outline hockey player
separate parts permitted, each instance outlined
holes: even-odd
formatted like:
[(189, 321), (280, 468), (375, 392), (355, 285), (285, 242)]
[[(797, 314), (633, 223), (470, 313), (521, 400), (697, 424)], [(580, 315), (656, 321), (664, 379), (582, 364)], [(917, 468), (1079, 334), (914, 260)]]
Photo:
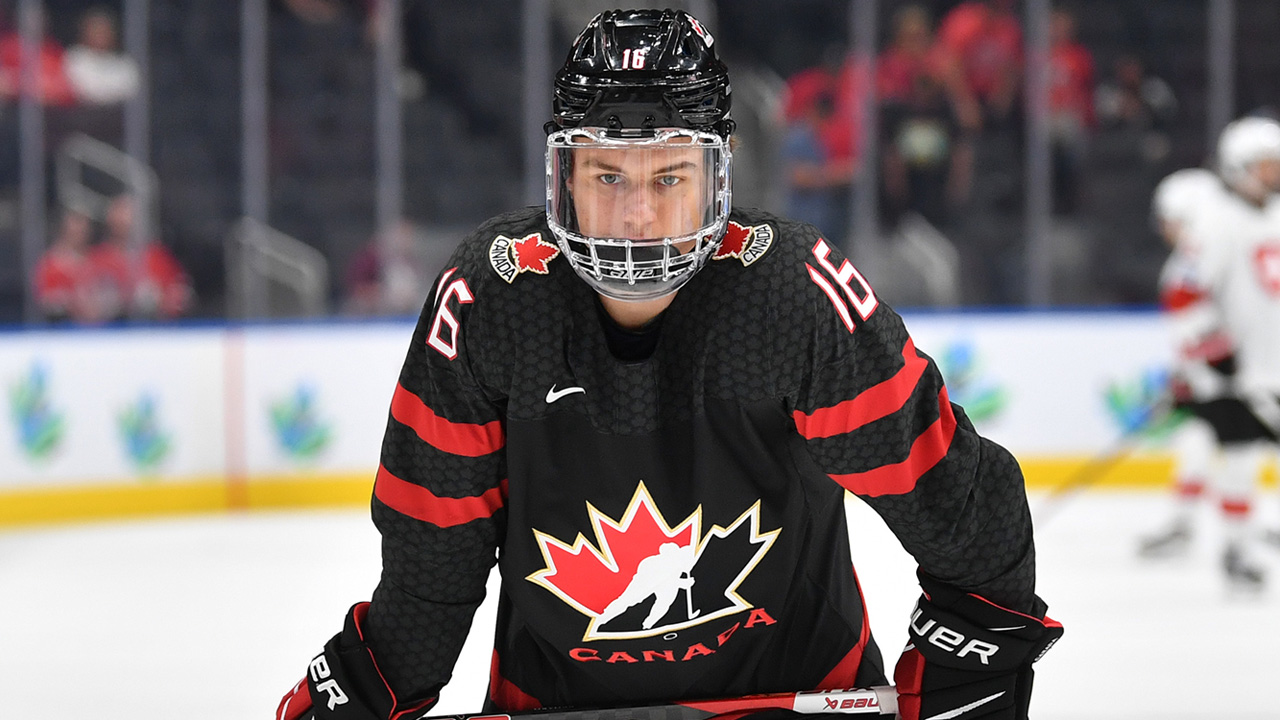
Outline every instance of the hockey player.
[[(1228, 387), (1224, 361), (1234, 352), (1229, 340), (1223, 332), (1209, 334), (1209, 343), (1193, 335), (1197, 330), (1195, 321), (1197, 288), (1185, 286), (1187, 273), (1181, 270), (1185, 263), (1181, 256), (1174, 252), (1166, 262), (1159, 280), (1161, 306), (1175, 333), (1175, 359), (1171, 380), (1171, 411), (1190, 412), (1194, 403), (1222, 396)], [(1212, 427), (1197, 415), (1189, 414), (1181, 421), (1174, 433), (1176, 506), (1173, 519), (1166, 528), (1141, 540), (1139, 551), (1143, 557), (1164, 557), (1184, 554), (1190, 546), (1195, 513), (1207, 490), (1218, 458), (1218, 448)], [(1153, 195), (1152, 217), (1158, 231), (1171, 250), (1177, 250), (1198, 212), (1206, 212), (1222, 203), (1226, 189), (1216, 172), (1203, 168), (1185, 168), (1170, 174), (1158, 184)], [(1189, 338), (1186, 330), (1188, 324), (1193, 332)]]
[(895, 675), (903, 717), (1026, 718), (1034, 662), (1062, 633), (1036, 594), (1032, 528), (1020, 470), (1009, 452), (977, 435), (961, 409), (950, 403), (938, 370), (854, 267), (810, 226), (730, 205), (730, 85), (711, 33), (683, 11), (634, 10), (602, 12), (579, 34), (554, 82), (553, 120), (548, 125), (547, 206), (508, 213), (485, 223), (458, 247), (421, 315), (393, 398), (371, 508), (383, 540), (383, 574), (370, 602), (357, 604), (277, 712), (279, 720), (417, 718), (448, 680), (495, 559), (502, 575), (487, 711), (613, 706), (802, 689), (874, 686), (886, 681), (850, 556), (843, 497), (850, 490), (877, 510), (917, 560), (923, 589)]
[(1222, 464), (1216, 481), (1227, 530), (1223, 564), (1231, 585), (1258, 589), (1264, 582), (1262, 570), (1249, 560), (1246, 546), (1254, 489), (1265, 442), (1275, 443), (1280, 435), (1280, 208), (1273, 195), (1280, 187), (1280, 124), (1268, 119), (1251, 117), (1232, 122), (1221, 134), (1218, 149), (1219, 173), (1229, 191), (1193, 218), (1166, 271), (1177, 276), (1184, 299), (1175, 322), (1185, 345), (1198, 349), (1198, 354), (1228, 379), (1225, 395), (1190, 403), (1194, 411), (1212, 426), (1222, 449)]

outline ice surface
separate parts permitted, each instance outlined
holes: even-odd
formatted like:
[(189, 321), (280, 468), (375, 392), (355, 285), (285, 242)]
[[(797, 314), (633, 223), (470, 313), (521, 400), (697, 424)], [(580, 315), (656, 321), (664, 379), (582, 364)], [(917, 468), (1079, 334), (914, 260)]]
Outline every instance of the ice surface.
[[(364, 510), (325, 512), (253, 513), (0, 532), (0, 689), (5, 697), (1, 717), (22, 720), (59, 720), (79, 716), (136, 720), (227, 720), (271, 717), (281, 695), (301, 677), (308, 660), (339, 627), (349, 604), (367, 598), (378, 577), (378, 537)], [(1193, 553), (1182, 561), (1142, 562), (1134, 554), (1137, 536), (1163, 522), (1169, 499), (1155, 494), (1092, 493), (1071, 497), (1038, 531), (1041, 594), (1050, 604), (1050, 614), (1068, 626), (1065, 638), (1038, 666), (1032, 716), (1037, 720), (1090, 719), (1280, 718), (1280, 657), (1280, 550), (1257, 550), (1271, 574), (1272, 586), (1252, 598), (1229, 593), (1219, 570), (1218, 532), (1208, 509)], [(904, 641), (907, 618), (916, 594), (912, 562), (875, 516), (857, 501), (851, 503), (851, 541), (877, 638), (891, 663)], [(442, 714), (478, 709), (486, 687), (493, 608), (487, 602), (437, 711)], [(1273, 510), (1274, 498), (1266, 497), (1262, 509)]]

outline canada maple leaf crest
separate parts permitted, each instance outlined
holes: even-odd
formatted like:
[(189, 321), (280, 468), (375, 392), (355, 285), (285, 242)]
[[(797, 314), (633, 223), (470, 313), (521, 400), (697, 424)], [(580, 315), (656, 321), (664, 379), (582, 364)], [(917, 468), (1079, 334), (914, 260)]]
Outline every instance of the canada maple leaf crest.
[(674, 526), (667, 522), (642, 481), (621, 517), (614, 520), (587, 503), (587, 513), (594, 534), (594, 543), (580, 533), (570, 544), (534, 528), (534, 532), (546, 566), (525, 578), (546, 589), (589, 619), (583, 640), (641, 638), (673, 632), (755, 607), (737, 591), (771, 547), (781, 529), (761, 533), (759, 500), (726, 527), (715, 525), (702, 533), (702, 506)]
[(499, 234), (491, 244), (488, 255), (492, 268), (508, 283), (513, 282), (516, 276), (524, 272), (532, 272), (546, 275), (549, 271), (549, 262), (560, 254), (560, 248), (553, 243), (543, 240), (540, 233), (533, 233), (521, 238), (515, 239)]
[(761, 257), (771, 246), (774, 239), (774, 233), (772, 227), (766, 224), (754, 226), (745, 226), (731, 220), (727, 225), (724, 238), (712, 259), (719, 260), (737, 257), (745, 266), (749, 266)]

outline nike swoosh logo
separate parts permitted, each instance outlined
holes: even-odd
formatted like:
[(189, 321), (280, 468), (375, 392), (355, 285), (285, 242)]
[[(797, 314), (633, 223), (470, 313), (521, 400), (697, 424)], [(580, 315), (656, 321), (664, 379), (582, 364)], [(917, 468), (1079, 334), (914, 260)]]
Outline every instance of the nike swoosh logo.
[(577, 386), (565, 388), (561, 390), (557, 390), (555, 384), (546, 394), (546, 401), (549, 405), (568, 395), (576, 393), (585, 393), (585, 389)]
[(961, 716), (969, 711), (998, 698), (1005, 694), (1005, 690), (1000, 692), (952, 710), (932, 716), (925, 720), (949, 720)]

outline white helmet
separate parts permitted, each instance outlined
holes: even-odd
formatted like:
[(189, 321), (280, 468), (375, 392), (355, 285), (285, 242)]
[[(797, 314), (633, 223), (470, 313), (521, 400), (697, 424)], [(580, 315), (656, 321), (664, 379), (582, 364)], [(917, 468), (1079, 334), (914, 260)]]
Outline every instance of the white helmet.
[(1270, 192), (1270, 188), (1266, 188), (1253, 176), (1252, 169), (1257, 162), (1266, 159), (1280, 160), (1280, 123), (1272, 119), (1260, 117), (1244, 117), (1227, 125), (1220, 135), (1217, 153), (1218, 167), (1222, 177), (1232, 187), (1245, 193), (1262, 196)]
[(1153, 194), (1152, 209), (1154, 219), (1159, 222), (1187, 223), (1193, 211), (1202, 204), (1203, 200), (1216, 190), (1221, 182), (1217, 175), (1208, 169), (1200, 168), (1185, 168), (1176, 171), (1167, 176), (1158, 183)]

